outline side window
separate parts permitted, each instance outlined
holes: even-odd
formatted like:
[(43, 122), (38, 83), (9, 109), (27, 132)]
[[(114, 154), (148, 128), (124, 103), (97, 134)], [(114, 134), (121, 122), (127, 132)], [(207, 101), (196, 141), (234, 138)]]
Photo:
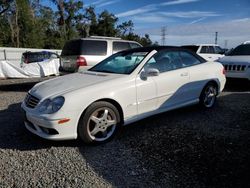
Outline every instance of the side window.
[(115, 53), (123, 50), (130, 49), (131, 48), (128, 42), (113, 42), (113, 53)]
[(186, 67), (202, 63), (196, 58), (196, 57), (191, 54), (187, 52), (180, 52), (181, 60), (182, 58), (182, 63), (183, 67)]
[(218, 46), (215, 46), (215, 53), (218, 54), (223, 54), (223, 49)]
[(206, 46), (202, 46), (201, 51), (200, 49), (200, 53), (208, 53), (208, 47)]
[(215, 52), (214, 47), (212, 46), (202, 46), (200, 53), (205, 53), (214, 54)]
[(208, 53), (213, 54), (215, 53), (214, 47), (213, 46), (209, 46), (208, 49)]
[(74, 52), (79, 52), (77, 51), (81, 50), (81, 55), (96, 55), (98, 56), (103, 55), (103, 56), (107, 54), (107, 43), (106, 41), (90, 40), (82, 40), (80, 49), (77, 49), (80, 47), (73, 45), (75, 46), (71, 46), (70, 49), (76, 51)]
[(137, 48), (142, 47), (140, 45), (136, 43), (131, 42), (129, 43), (131, 48)]
[(173, 70), (180, 68), (182, 68), (182, 64), (181, 59), (179, 52), (175, 51), (172, 52), (168, 51), (162, 51), (157, 53), (146, 63), (145, 68), (145, 69), (150, 68), (154, 68), (158, 69), (160, 73), (161, 73)]

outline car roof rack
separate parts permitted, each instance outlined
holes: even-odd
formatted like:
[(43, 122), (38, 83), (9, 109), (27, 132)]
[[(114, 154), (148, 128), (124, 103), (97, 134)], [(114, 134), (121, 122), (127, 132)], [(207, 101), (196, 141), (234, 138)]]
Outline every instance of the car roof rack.
[(90, 38), (104, 39), (110, 39), (121, 40), (121, 38), (117, 37), (113, 37), (99, 36), (90, 36)]

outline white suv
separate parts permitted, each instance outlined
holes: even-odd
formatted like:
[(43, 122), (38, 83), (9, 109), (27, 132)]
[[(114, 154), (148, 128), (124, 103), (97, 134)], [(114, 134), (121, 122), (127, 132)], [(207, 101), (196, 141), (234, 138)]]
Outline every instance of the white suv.
[(225, 50), (222, 49), (219, 45), (213, 44), (199, 44), (195, 45), (189, 45), (181, 46), (188, 49), (196, 53), (205, 59), (205, 60), (210, 61), (215, 61), (224, 56)]
[(128, 49), (137, 48), (142, 46), (138, 43), (133, 41), (122, 40), (121, 38), (106, 37), (96, 36), (90, 36), (92, 37), (72, 40), (66, 42), (62, 50), (60, 72), (75, 72), (82, 69), (88, 69), (95, 65), (116, 52)]
[(219, 59), (218, 61), (224, 66), (226, 73), (226, 77), (229, 78), (239, 78), (246, 79), (250, 80), (250, 42), (248, 41), (247, 41), (242, 44), (238, 46), (228, 53), (227, 53), (225, 57)]

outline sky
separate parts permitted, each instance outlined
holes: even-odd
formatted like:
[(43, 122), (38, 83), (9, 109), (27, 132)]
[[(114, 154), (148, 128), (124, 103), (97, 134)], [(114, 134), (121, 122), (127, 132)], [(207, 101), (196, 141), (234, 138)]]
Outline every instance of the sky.
[(165, 28), (165, 45), (179, 45), (190, 44), (211, 43), (215, 43), (215, 32), (218, 32), (218, 44), (222, 47), (231, 48), (236, 46), (245, 41), (250, 40), (250, 0), (156, 0), (152, 1), (142, 0), (84, 0), (83, 2), (85, 7), (94, 6), (96, 10), (97, 14), (105, 10), (107, 10), (119, 18), (119, 23), (130, 20), (132, 20), (134, 24), (134, 32), (142, 36), (149, 33), (151, 39), (162, 44), (162, 28)]

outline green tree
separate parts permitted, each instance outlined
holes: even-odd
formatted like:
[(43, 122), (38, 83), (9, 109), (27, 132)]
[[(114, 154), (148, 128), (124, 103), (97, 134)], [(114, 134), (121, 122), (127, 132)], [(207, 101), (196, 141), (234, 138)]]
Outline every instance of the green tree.
[(0, 46), (3, 46), (8, 45), (6, 46), (11, 46), (11, 37), (10, 33), (11, 33), (9, 25), (8, 20), (1, 16), (0, 17)]
[(39, 36), (39, 31), (37, 28), (37, 22), (35, 18), (34, 12), (33, 12), (29, 3), (29, 0), (16, 0), (16, 5), (17, 23), (19, 30), (18, 38), (16, 38), (20, 41), (17, 41), (17, 47), (42, 47), (42, 40)]
[(10, 9), (11, 5), (11, 3), (14, 1), (12, 0), (0, 0), (0, 16), (4, 14), (4, 13)]
[(110, 13), (109, 12), (105, 10), (98, 16), (98, 22), (96, 32), (97, 35), (104, 36), (112, 37), (117, 36), (118, 31), (117, 31), (116, 27), (115, 27), (118, 20), (118, 19), (114, 14)]
[(121, 36), (125, 36), (126, 34), (134, 32), (133, 31), (134, 23), (130, 20), (125, 22), (124, 22), (120, 25), (117, 26), (117, 28)]
[(143, 46), (151, 46), (152, 44), (152, 42), (148, 34), (145, 34), (144, 37), (141, 37), (140, 42)]
[(97, 20), (97, 18), (94, 7), (89, 7), (85, 9), (84, 17), (83, 30), (84, 34), (80, 36), (84, 37), (87, 37), (91, 35), (97, 35), (96, 33), (98, 25)]
[(41, 48), (51, 49), (62, 48), (62, 47), (64, 43), (65, 42), (63, 37), (61, 37), (61, 33), (60, 32), (58, 24), (57, 26), (57, 21), (55, 12), (50, 8), (45, 6), (41, 6), (39, 10), (39, 13), (37, 17), (38, 26), (40, 31), (41, 31), (39, 37), (41, 37), (43, 41), (43, 47)]
[(78, 34), (76, 28), (77, 24), (80, 23), (83, 18), (83, 14), (82, 14), (79, 12), (83, 10), (83, 5), (82, 1), (75, 1), (71, 0), (68, 2), (64, 2), (65, 12), (65, 16), (66, 34), (66, 40), (69, 40), (74, 38), (78, 36)]
[(67, 40), (79, 37), (86, 37), (92, 35), (115, 37), (118, 36), (124, 39), (136, 41), (146, 46), (153, 44), (148, 34), (142, 37), (134, 33), (134, 23), (130, 20), (122, 23), (118, 26), (118, 18), (113, 14), (106, 10), (97, 15), (94, 7), (89, 7), (83, 10), (83, 2), (79, 0), (49, 0), (57, 6), (56, 11), (41, 4), (41, 0), (0, 0), (0, 45), (4, 46), (21, 47), (50, 48), (61, 48)]

